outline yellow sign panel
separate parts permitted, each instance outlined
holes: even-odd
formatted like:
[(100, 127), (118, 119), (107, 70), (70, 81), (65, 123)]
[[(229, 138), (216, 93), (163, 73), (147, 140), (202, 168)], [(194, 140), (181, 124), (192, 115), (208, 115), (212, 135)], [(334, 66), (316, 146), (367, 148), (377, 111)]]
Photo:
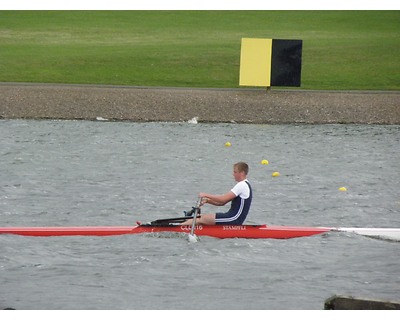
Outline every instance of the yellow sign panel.
[(272, 43), (272, 39), (242, 38), (241, 46), (240, 67), (240, 74), (239, 85), (244, 86), (256, 86), (271, 87), (271, 65)]

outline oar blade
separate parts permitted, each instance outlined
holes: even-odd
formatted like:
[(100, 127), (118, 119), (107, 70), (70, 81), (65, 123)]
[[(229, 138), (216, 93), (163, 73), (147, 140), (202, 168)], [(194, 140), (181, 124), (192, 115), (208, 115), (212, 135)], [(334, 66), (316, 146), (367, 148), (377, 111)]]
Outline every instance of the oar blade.
[(199, 241), (199, 237), (195, 234), (190, 234), (189, 232), (188, 237), (188, 241), (191, 243), (197, 243)]

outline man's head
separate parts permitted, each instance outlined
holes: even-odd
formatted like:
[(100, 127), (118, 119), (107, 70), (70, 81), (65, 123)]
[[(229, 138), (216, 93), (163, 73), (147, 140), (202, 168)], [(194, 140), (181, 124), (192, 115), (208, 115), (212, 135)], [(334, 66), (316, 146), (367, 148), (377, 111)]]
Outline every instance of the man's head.
[(247, 163), (243, 162), (237, 162), (239, 163), (235, 163), (233, 167), (233, 175), (235, 179), (235, 181), (239, 181), (238, 182), (243, 180), (246, 179), (249, 169)]

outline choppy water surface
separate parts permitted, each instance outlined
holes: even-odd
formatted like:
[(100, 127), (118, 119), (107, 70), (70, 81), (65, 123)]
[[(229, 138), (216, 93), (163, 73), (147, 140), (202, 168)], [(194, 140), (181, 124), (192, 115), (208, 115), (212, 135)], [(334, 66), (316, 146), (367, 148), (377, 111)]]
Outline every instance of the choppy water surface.
[[(45, 121), (1, 120), (0, 125), (0, 226), (42, 226), (133, 225), (137, 220), (148, 221), (158, 218), (177, 216), (195, 204), (199, 192), (224, 193), (233, 186), (232, 163), (245, 160), (250, 166), (249, 178), (254, 190), (253, 206), (247, 222), (289, 225), (350, 227), (400, 227), (400, 126), (324, 125), (319, 126), (162, 123), (121, 123), (74, 121)], [(380, 299), (400, 300), (400, 243), (380, 240), (344, 233), (331, 233), (326, 235), (286, 240), (259, 240), (202, 238), (199, 243), (189, 244), (186, 238), (165, 236), (133, 235), (110, 237), (71, 237), (35, 238), (7, 235), (0, 235), (0, 309), (7, 307), (19, 309), (323, 309), (324, 300), (335, 294), (349, 295)], [(274, 178), (270, 175), (277, 170), (282, 176)], [(270, 165), (260, 165), (261, 159), (267, 159)], [(231, 147), (224, 147), (226, 141), (233, 143)], [(344, 185), (348, 192), (337, 191)]]

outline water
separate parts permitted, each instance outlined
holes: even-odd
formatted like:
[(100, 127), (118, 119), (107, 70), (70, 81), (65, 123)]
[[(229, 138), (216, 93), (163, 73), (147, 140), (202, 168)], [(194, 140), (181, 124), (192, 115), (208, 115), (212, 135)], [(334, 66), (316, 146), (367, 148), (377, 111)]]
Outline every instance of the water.
[[(247, 222), (289, 225), (350, 227), (400, 227), (400, 173), (400, 126), (350, 125), (323, 125), (319, 126), (162, 123), (127, 123), (72, 121), (48, 121), (0, 120), (0, 226), (15, 226), (133, 225), (137, 220), (148, 221), (158, 218), (178, 216), (195, 204), (199, 192), (225, 193), (233, 186), (232, 163), (245, 160), (250, 166), (249, 178), (254, 189), (254, 201)], [(400, 244), (346, 233), (330, 233), (325, 235), (287, 240), (216, 239), (203, 237), (200, 242), (191, 245), (185, 237), (134, 235), (110, 237), (71, 237), (35, 238), (7, 235), (0, 235), (0, 308), (37, 309), (323, 309), (324, 300), (335, 294), (400, 301)], [(270, 165), (260, 165), (261, 159), (268, 159)], [(274, 178), (270, 175), (278, 170), (282, 176)], [(233, 143), (231, 147), (224, 147), (226, 141)], [(337, 191), (344, 185), (348, 192)]]

